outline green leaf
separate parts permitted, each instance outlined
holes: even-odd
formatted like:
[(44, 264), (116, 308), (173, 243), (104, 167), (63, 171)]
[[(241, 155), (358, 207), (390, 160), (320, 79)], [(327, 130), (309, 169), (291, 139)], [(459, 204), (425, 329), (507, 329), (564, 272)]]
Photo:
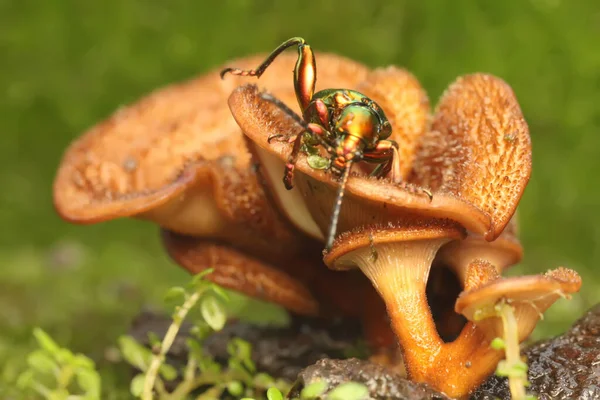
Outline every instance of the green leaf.
[(176, 379), (178, 374), (176, 369), (172, 366), (168, 364), (161, 364), (159, 371), (161, 375), (165, 380), (170, 381)]
[(315, 154), (307, 156), (307, 162), (311, 168), (319, 170), (326, 169), (330, 166), (330, 162), (328, 159)]
[(101, 379), (99, 375), (96, 371), (85, 369), (79, 369), (76, 373), (76, 379), (78, 384), (80, 388), (86, 392), (88, 398), (93, 399), (99, 399), (101, 391)]
[(312, 399), (316, 398), (324, 393), (328, 387), (326, 381), (316, 381), (304, 387), (301, 392), (301, 399)]
[(206, 322), (212, 329), (216, 331), (220, 331), (224, 327), (227, 318), (225, 309), (218, 299), (213, 295), (207, 295), (201, 300), (200, 308), (202, 316)]
[(30, 388), (33, 384), (35, 380), (35, 375), (33, 370), (26, 370), (17, 377), (16, 384), (17, 388), (23, 390)]
[(122, 336), (118, 338), (119, 347), (123, 357), (128, 363), (137, 368), (144, 371), (148, 368), (152, 355), (150, 351), (138, 343), (133, 337), (129, 336)]
[(77, 354), (73, 356), (72, 365), (76, 368), (92, 370), (96, 369), (95, 368), (95, 364), (93, 360), (86, 356), (82, 354)]
[(227, 391), (233, 396), (238, 397), (242, 395), (243, 393), (244, 388), (240, 381), (230, 381), (227, 385)]
[(268, 389), (266, 394), (268, 400), (283, 400), (283, 396), (280, 390), (274, 387)]
[(273, 385), (276, 381), (271, 376), (265, 373), (257, 373), (254, 377), (253, 381), (254, 385), (255, 386), (259, 388), (266, 388)]
[(498, 337), (493, 339), (490, 345), (491, 348), (495, 350), (501, 350), (505, 349), (505, 341), (501, 338)]
[(75, 361), (75, 357), (73, 353), (68, 349), (64, 348), (60, 348), (56, 354), (55, 352), (55, 359), (61, 364), (70, 364), (72, 365)]
[(228, 302), (230, 299), (230, 298), (227, 292), (221, 287), (220, 286), (213, 283), (213, 284), (210, 285), (210, 289), (219, 297), (224, 301)]
[(42, 350), (37, 350), (30, 353), (27, 358), (27, 362), (30, 367), (35, 370), (44, 374), (50, 374), (54, 372), (60, 370), (60, 366), (53, 360), (49, 354)]
[(236, 358), (240, 360), (251, 359), (252, 351), (252, 347), (250, 343), (240, 338), (235, 337), (231, 339), (228, 344), (227, 348), (229, 355)]
[(341, 384), (331, 391), (327, 396), (327, 400), (362, 400), (368, 397), (369, 392), (366, 386), (362, 384), (354, 382), (347, 382)]
[(166, 302), (179, 301), (185, 299), (186, 295), (186, 292), (184, 288), (180, 287), (171, 287), (166, 293), (164, 297), (164, 301)]
[(208, 275), (214, 272), (214, 269), (207, 269), (203, 271), (202, 271), (194, 276), (191, 281), (191, 283), (193, 287), (197, 287), (199, 285), (206, 283), (204, 278)]
[(49, 353), (55, 355), (59, 352), (60, 348), (56, 342), (44, 331), (40, 328), (36, 327), (33, 331), (33, 334), (39, 345), (43, 349)]
[(145, 375), (143, 374), (137, 374), (132, 380), (130, 384), (130, 390), (131, 394), (135, 397), (140, 397), (142, 393), (145, 381)]

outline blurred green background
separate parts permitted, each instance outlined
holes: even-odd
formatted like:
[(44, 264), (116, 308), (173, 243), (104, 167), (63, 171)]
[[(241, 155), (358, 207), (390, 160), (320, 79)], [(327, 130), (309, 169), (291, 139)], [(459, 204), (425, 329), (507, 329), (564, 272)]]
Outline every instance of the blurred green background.
[[(51, 184), (63, 150), (80, 133), (118, 108), (165, 84), (189, 78), (239, 56), (268, 51), (290, 36), (303, 36), (315, 49), (340, 53), (375, 67), (394, 63), (414, 71), (434, 101), (457, 75), (478, 71), (489, 72), (504, 78), (514, 88), (530, 127), (533, 143), (533, 175), (520, 207), (521, 236), (527, 255), (515, 273), (535, 272), (564, 265), (578, 270), (585, 280), (581, 294), (553, 306), (535, 334), (537, 338), (562, 331), (600, 297), (600, 188), (598, 176), (600, 169), (600, 4), (595, 0), (429, 1), (229, 0), (214, 1), (56, 0), (0, 1), (0, 227), (0, 384), (9, 385), (32, 345), (31, 328), (40, 325), (64, 345), (95, 357), (105, 373), (106, 386), (127, 388), (124, 377), (103, 361), (105, 353), (144, 305), (158, 304), (168, 286), (185, 283), (189, 276), (169, 261), (159, 247), (156, 227), (142, 221), (124, 220), (84, 227), (66, 224), (55, 215), (51, 200)], [(105, 398), (114, 398), (116, 391), (111, 390)]]

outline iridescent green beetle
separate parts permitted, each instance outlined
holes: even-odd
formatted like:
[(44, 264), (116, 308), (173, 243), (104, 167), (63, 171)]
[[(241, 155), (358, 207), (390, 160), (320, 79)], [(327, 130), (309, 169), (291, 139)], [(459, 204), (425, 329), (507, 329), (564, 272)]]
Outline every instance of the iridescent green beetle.
[[(363, 161), (379, 164), (372, 172), (372, 176), (381, 177), (390, 173), (393, 180), (399, 177), (400, 169), (397, 143), (388, 139), (392, 132), (391, 125), (381, 108), (372, 100), (363, 94), (353, 90), (343, 89), (327, 89), (314, 93), (316, 80), (316, 61), (311, 48), (303, 38), (295, 37), (284, 42), (273, 51), (262, 64), (255, 69), (245, 70), (234, 68), (226, 68), (220, 73), (222, 79), (226, 73), (242, 76), (253, 76), (260, 77), (277, 56), (290, 47), (297, 45), (299, 55), (294, 71), (294, 84), (297, 100), (302, 111), (302, 117), (298, 115), (281, 101), (266, 93), (261, 94), (262, 98), (273, 103), (297, 122), (309, 135), (308, 140), (322, 146), (328, 152), (330, 159), (328, 170), (341, 180), (327, 239), (326, 248), (330, 249), (333, 243), (345, 188), (353, 163)], [(295, 138), (292, 151), (286, 163), (283, 180), (285, 187), (289, 190), (293, 188), (293, 175), (295, 164), (303, 144), (306, 144), (306, 135), (300, 134)]]

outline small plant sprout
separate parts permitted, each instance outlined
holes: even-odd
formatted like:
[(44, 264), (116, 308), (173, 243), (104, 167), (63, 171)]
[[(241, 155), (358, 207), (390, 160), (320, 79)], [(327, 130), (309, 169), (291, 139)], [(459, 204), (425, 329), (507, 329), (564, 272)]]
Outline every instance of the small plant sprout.
[(491, 346), (496, 349), (500, 350), (504, 349), (506, 359), (499, 362), (496, 371), (497, 376), (504, 376), (508, 378), (511, 395), (514, 400), (524, 400), (528, 399), (525, 388), (529, 386), (527, 379), (528, 365), (521, 359), (518, 333), (517, 322), (514, 314), (516, 310), (504, 300), (495, 305), (494, 309), (495, 315), (501, 318), (503, 326), (503, 338), (496, 338), (492, 341)]
[(99, 400), (101, 393), (101, 380), (93, 361), (83, 354), (75, 354), (65, 348), (61, 348), (49, 335), (39, 328), (35, 328), (33, 334), (40, 348), (30, 353), (27, 359), (28, 367), (19, 377), (17, 381), (17, 387), (25, 393), (35, 392), (39, 397), (50, 400)]
[[(228, 299), (225, 293), (217, 286), (202, 279), (213, 271), (209, 269), (195, 276), (192, 281), (190, 289), (176, 288), (171, 289), (167, 295), (169, 297), (183, 297), (183, 302), (180, 306), (176, 306), (172, 318), (172, 322), (158, 348), (154, 353), (144, 377), (144, 382), (141, 395), (142, 400), (151, 400), (159, 371), (164, 362), (165, 358), (175, 339), (183, 321), (193, 307), (200, 301), (200, 309), (205, 322), (215, 331), (221, 330), (226, 323), (226, 315), (223, 307), (217, 297)], [(175, 392), (189, 392), (197, 387), (192, 380), (186, 378), (192, 378), (197, 365), (193, 355), (190, 355), (184, 376), (184, 381)], [(158, 385), (157, 391), (163, 392), (162, 383)]]
[[(219, 398), (225, 391), (236, 398), (245, 398), (250, 395), (263, 394), (271, 387), (275, 390), (287, 388), (287, 383), (275, 380), (267, 374), (257, 372), (256, 367), (251, 357), (252, 353), (251, 345), (242, 339), (234, 338), (229, 342), (227, 348), (229, 355), (228, 363), (223, 367), (203, 351), (202, 340), (212, 333), (221, 330), (228, 319), (222, 302), (228, 300), (227, 294), (218, 286), (204, 278), (213, 271), (207, 270), (195, 276), (188, 288), (176, 287), (169, 290), (166, 297), (171, 301), (178, 300), (171, 318), (172, 322), (162, 340), (150, 338), (151, 350), (136, 342), (133, 338), (125, 336), (120, 339), (120, 346), (124, 359), (141, 371), (131, 382), (130, 390), (132, 395), (143, 400), (150, 400), (156, 398), (162, 400), (175, 400), (186, 399), (193, 393), (197, 400), (205, 400)], [(185, 340), (189, 351), (187, 363), (180, 372), (166, 362), (166, 357), (184, 321), (197, 308), (201, 317), (195, 321), (191, 333), (196, 337)], [(173, 388), (169, 390), (164, 381), (170, 381)], [(195, 395), (200, 387), (206, 388), (202, 393)], [(180, 380), (175, 386), (175, 380), (179, 375)]]

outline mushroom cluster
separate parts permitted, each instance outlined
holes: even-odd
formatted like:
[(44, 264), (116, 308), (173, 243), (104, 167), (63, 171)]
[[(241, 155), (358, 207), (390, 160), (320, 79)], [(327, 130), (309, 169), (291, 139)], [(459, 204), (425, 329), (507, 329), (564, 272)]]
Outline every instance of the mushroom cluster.
[[(294, 189), (287, 191), (281, 183), (283, 164), (291, 147), (287, 141), (268, 141), (269, 136), (298, 134), (298, 126), (270, 103), (262, 100), (255, 85), (240, 86), (243, 78), (219, 79), (219, 68), (193, 80), (164, 88), (119, 111), (81, 136), (65, 151), (54, 185), (54, 204), (60, 216), (73, 223), (90, 224), (128, 216), (148, 220), (160, 226), (163, 243), (173, 259), (193, 274), (213, 267), (208, 278), (225, 287), (281, 305), (295, 313), (311, 316), (343, 315), (362, 318), (369, 341), (377, 348), (387, 349), (398, 341), (410, 379), (427, 383), (451, 396), (463, 397), (491, 373), (503, 354), (488, 345), (501, 331), (498, 319), (487, 311), (501, 300), (514, 306), (519, 340), (529, 335), (543, 311), (559, 297), (578, 291), (581, 281), (575, 272), (561, 268), (540, 276), (501, 278), (502, 271), (520, 261), (523, 251), (517, 238), (515, 210), (532, 171), (529, 132), (511, 88), (498, 78), (481, 74), (462, 77), (445, 92), (432, 119), (427, 96), (417, 80), (408, 72), (394, 67), (372, 70), (346, 58), (319, 53), (319, 88), (343, 87), (359, 90), (378, 102), (393, 125), (393, 138), (400, 146), (402, 184), (368, 177), (368, 169), (358, 164), (348, 182), (335, 245), (323, 256), (321, 251), (338, 185), (325, 170), (312, 169), (303, 155), (298, 161)], [(289, 105), (296, 104), (290, 72), (295, 57), (282, 54), (260, 80), (262, 86)], [(244, 68), (258, 65), (264, 54), (226, 63)], [(392, 356), (388, 362), (400, 363)]]
[[(339, 220), (338, 235), (330, 251), (324, 252), (325, 265), (334, 270), (361, 269), (385, 301), (392, 328), (397, 336), (409, 377), (416, 381), (425, 382), (452, 397), (466, 396), (493, 371), (504, 354), (490, 346), (492, 339), (502, 335), (501, 322), (488, 311), (501, 301), (514, 307), (519, 342), (523, 341), (533, 330), (542, 313), (556, 300), (579, 290), (582, 281), (574, 271), (560, 268), (538, 276), (501, 278), (502, 271), (521, 260), (522, 248), (516, 236), (515, 211), (531, 173), (531, 147), (528, 128), (512, 89), (502, 79), (486, 74), (476, 74), (459, 77), (443, 94), (431, 119), (427, 96), (415, 78), (405, 70), (390, 67), (373, 71), (354, 87), (378, 103), (389, 117), (394, 132), (391, 138), (400, 143), (403, 182), (372, 178), (364, 171), (354, 171), (348, 181)], [(281, 170), (291, 147), (287, 141), (267, 141), (268, 137), (298, 132), (295, 122), (262, 97), (256, 85), (246, 85), (236, 89), (228, 100), (235, 119), (249, 140), (251, 150), (264, 168), (265, 179), (286, 215), (301, 206), (323, 232), (327, 231), (338, 185), (327, 170), (312, 169), (304, 156), (296, 164), (295, 188), (288, 193), (281, 186)], [(436, 304), (436, 289), (427, 291), (430, 275), (439, 277), (443, 269), (452, 271), (461, 293), (447, 304)], [(283, 101), (293, 105), (292, 90), (278, 95)], [(432, 308), (442, 309), (437, 313), (447, 317), (434, 320)], [(444, 341), (439, 332), (444, 330), (455, 340)], [(455, 323), (459, 314), (464, 323)]]

